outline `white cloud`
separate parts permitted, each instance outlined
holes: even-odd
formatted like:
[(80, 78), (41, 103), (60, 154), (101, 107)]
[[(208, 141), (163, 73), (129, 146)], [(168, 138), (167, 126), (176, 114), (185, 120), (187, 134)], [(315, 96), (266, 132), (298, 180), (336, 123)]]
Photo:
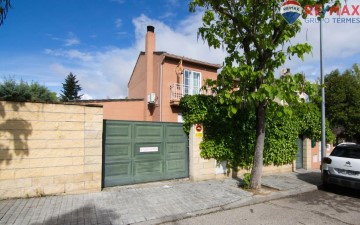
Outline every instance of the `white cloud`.
[(82, 98), (80, 99), (85, 100), (89, 100), (93, 99), (93, 97), (87, 94), (83, 94)]
[(70, 32), (68, 34), (68, 38), (63, 41), (65, 42), (64, 45), (67, 46), (71, 46), (80, 44), (80, 40), (76, 37), (74, 33)]
[(209, 48), (207, 44), (202, 41), (197, 39), (197, 31), (201, 24), (201, 13), (195, 13), (182, 21), (173, 29), (160, 21), (151, 19), (143, 15), (133, 20), (137, 42), (137, 49), (144, 50), (146, 29), (147, 25), (152, 25), (155, 27), (156, 41), (156, 51), (165, 51), (174, 54), (212, 63), (217, 63), (221, 64), (225, 56), (225, 52), (219, 49)]
[(174, 6), (178, 4), (179, 2), (179, 0), (167, 0), (167, 4)]
[(91, 61), (93, 58), (94, 57), (90, 54), (92, 53), (82, 52), (78, 51), (80, 50), (72, 49), (68, 50), (56, 49), (55, 50), (51, 49), (45, 49), (44, 52), (46, 54), (54, 56), (61, 56), (70, 59), (78, 59), (82, 61)]
[[(62, 88), (61, 84), (70, 71), (76, 75), (83, 89), (82, 94), (88, 98), (98, 99), (111, 98), (122, 98), (127, 96), (127, 85), (140, 51), (144, 51), (145, 45), (146, 26), (151, 25), (155, 26), (156, 42), (156, 50), (168, 52), (174, 54), (212, 63), (222, 64), (226, 54), (220, 49), (210, 49), (205, 41), (197, 39), (197, 30), (202, 24), (202, 12), (199, 11), (181, 20), (175, 27), (170, 27), (164, 22), (141, 15), (133, 19), (135, 39), (130, 43), (134, 43), (126, 48), (115, 47), (92, 50), (81, 49), (75, 49), (73, 45), (72, 49), (44, 49), (45, 57), (26, 59), (19, 59), (15, 62), (24, 62), (20, 68), (24, 71), (10, 69), (10, 65), (15, 64), (14, 60), (0, 60), (3, 75), (19, 74), (26, 77), (32, 75), (33, 79), (46, 83), (52, 82), (52, 86), (59, 83), (58, 87), (51, 86), (52, 90), (58, 91)], [(358, 24), (325, 24), (323, 45), (324, 51), (324, 69), (325, 73), (337, 68), (341, 70), (352, 64), (360, 61), (360, 47), (357, 43), (360, 32), (357, 28)], [(319, 75), (319, 24), (305, 23), (301, 33), (291, 43), (308, 42), (314, 47), (311, 55), (306, 56), (303, 62), (297, 59), (287, 61), (284, 67), (289, 67), (294, 72), (304, 72), (309, 80), (316, 80)]]
[(118, 18), (115, 20), (115, 26), (116, 28), (120, 28), (122, 25), (122, 19)]
[(58, 63), (53, 63), (55, 64), (52, 64), (48, 67), (52, 70), (51, 71), (55, 73), (55, 74), (64, 75), (64, 76), (68, 74), (69, 72), (64, 66)]
[(117, 34), (117, 37), (122, 38), (128, 35), (128, 33), (124, 31), (119, 32), (115, 33)]
[(71, 46), (79, 44), (81, 42), (76, 38), (69, 38), (65, 40), (65, 44), (63, 45), (67, 46)]
[[(341, 16), (333, 15), (331, 16), (327, 14), (325, 18), (327, 23), (323, 22), (322, 36), (323, 64), (324, 75), (336, 69), (342, 71), (350, 67), (352, 64), (360, 62), (360, 45), (356, 44), (359, 42), (360, 31), (358, 28), (359, 23), (334, 23), (339, 18), (356, 18), (353, 16)], [(306, 56), (304, 60), (294, 59), (288, 62), (283, 66), (291, 68), (293, 72), (304, 72), (308, 80), (317, 80), (320, 76), (320, 26), (315, 17), (308, 17), (307, 22), (302, 20), (303, 25), (301, 33), (292, 40), (292, 44), (299, 43), (308, 43), (313, 46), (312, 53)], [(348, 0), (347, 5), (358, 5), (357, 0)], [(342, 2), (343, 7), (346, 2)]]
[(46, 34), (50, 39), (55, 41), (62, 42), (64, 46), (69, 47), (67, 46), (72, 46), (80, 44), (80, 40), (79, 39), (73, 32), (69, 32), (67, 35), (67, 38), (60, 38), (55, 36), (51, 34)]
[(172, 12), (165, 12), (164, 14), (159, 17), (159, 19), (165, 19), (170, 18), (176, 16), (176, 14)]
[(164, 23), (158, 20), (151, 19), (144, 15), (139, 16), (132, 21), (135, 27), (135, 43), (127, 48), (118, 48), (114, 47), (101, 51), (90, 52), (77, 50), (49, 49), (44, 50), (45, 54), (58, 57), (60, 63), (52, 64), (49, 68), (52, 73), (64, 78), (70, 71), (77, 76), (85, 94), (96, 99), (109, 98), (123, 98), (127, 96), (127, 84), (134, 67), (140, 51), (144, 51), (145, 47), (146, 26), (151, 25), (155, 26), (156, 42), (156, 51), (165, 51), (174, 54), (208, 62), (221, 64), (225, 55), (221, 50), (210, 49), (203, 41), (197, 41), (197, 29), (201, 24), (201, 15), (195, 14), (181, 22), (175, 29), (168, 26)]

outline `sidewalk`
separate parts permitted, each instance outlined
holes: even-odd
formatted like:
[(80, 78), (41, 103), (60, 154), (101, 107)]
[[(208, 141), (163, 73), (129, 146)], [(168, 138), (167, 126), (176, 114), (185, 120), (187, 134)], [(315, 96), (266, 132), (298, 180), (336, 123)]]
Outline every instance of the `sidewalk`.
[(217, 211), (244, 206), (314, 190), (320, 185), (320, 170), (310, 171), (264, 176), (261, 181), (264, 187), (258, 195), (238, 188), (238, 181), (231, 179), (218, 181), (190, 182), (186, 180), (168, 181), (146, 184), (119, 187), (106, 189), (101, 192), (88, 194), (60, 196), (53, 196), (37, 198), (4, 200), (0, 201), (0, 224), (29, 224), (33, 225), (46, 224), (77, 224), (81, 225), (94, 224), (157, 224)]

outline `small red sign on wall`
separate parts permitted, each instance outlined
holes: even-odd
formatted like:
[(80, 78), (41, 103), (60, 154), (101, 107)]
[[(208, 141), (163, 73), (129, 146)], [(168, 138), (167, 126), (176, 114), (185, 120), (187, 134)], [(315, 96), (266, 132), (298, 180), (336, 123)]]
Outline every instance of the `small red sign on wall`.
[(195, 137), (202, 138), (203, 136), (203, 128), (202, 124), (196, 124), (195, 127)]
[(196, 126), (196, 130), (197, 132), (201, 132), (202, 130), (202, 125), (201, 124), (197, 124)]

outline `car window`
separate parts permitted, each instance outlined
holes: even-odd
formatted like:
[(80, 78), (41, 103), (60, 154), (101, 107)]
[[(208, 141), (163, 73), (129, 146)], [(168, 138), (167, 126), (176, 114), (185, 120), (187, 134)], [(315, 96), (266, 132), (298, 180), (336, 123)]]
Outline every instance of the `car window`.
[(360, 145), (355, 145), (351, 146), (339, 146), (335, 147), (335, 148), (330, 155), (331, 156), (341, 157), (350, 158), (360, 159)]

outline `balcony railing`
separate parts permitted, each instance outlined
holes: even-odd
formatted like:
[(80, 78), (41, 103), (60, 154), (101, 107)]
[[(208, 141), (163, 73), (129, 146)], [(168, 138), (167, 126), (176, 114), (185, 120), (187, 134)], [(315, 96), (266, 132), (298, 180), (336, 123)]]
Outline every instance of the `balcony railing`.
[(178, 105), (180, 101), (180, 99), (186, 95), (191, 95), (200, 94), (211, 95), (213, 94), (209, 88), (209, 90), (205, 90), (198, 88), (193, 88), (187, 85), (175, 83), (175, 84), (170, 85), (170, 103), (173, 105)]

